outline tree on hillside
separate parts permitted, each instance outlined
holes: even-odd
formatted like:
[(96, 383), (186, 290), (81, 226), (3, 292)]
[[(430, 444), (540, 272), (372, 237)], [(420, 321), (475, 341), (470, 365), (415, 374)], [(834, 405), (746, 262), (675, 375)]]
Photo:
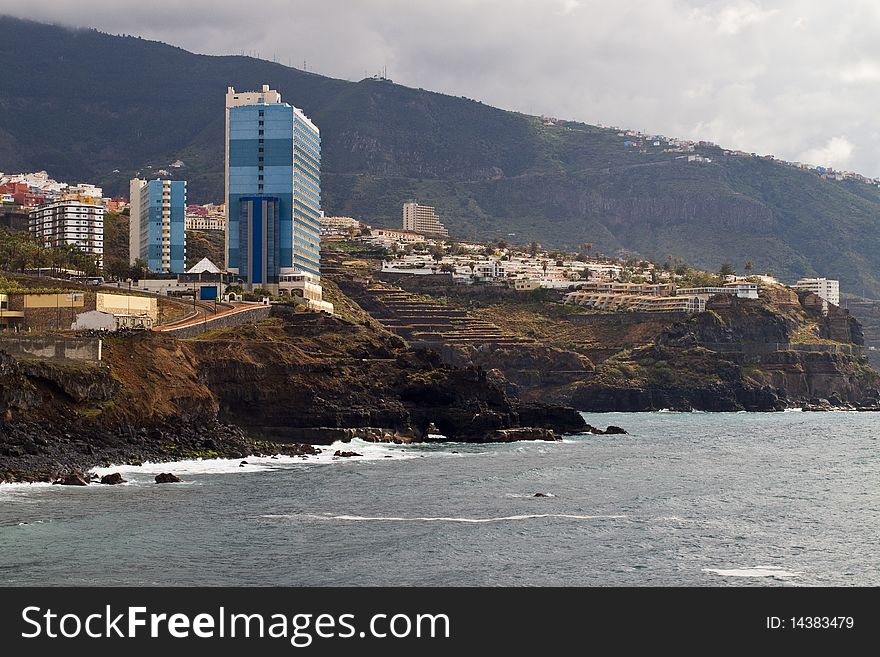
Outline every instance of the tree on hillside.
[(139, 280), (145, 277), (149, 269), (146, 262), (140, 258), (136, 258), (131, 268), (130, 273), (130, 277), (135, 280)]
[(744, 265), (744, 269), (745, 271), (747, 276), (750, 275), (754, 267), (753, 263), (751, 260), (747, 260)]
[(123, 280), (129, 277), (131, 270), (130, 266), (126, 262), (115, 260), (108, 264), (105, 270), (109, 277), (116, 280)]
[(529, 245), (528, 249), (528, 253), (532, 256), (536, 256), (539, 248), (539, 245), (537, 241), (532, 241)]
[(733, 266), (728, 262), (723, 262), (719, 270), (719, 275), (723, 277), (724, 276), (733, 275), (734, 271)]

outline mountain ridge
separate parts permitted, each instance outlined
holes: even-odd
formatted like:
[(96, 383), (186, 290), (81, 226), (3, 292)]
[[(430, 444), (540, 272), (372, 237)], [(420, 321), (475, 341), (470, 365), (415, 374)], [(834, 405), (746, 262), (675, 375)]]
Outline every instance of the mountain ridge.
[(454, 235), (464, 238), (501, 238), (520, 243), (536, 240), (547, 246), (576, 248), (588, 241), (600, 252), (630, 251), (661, 261), (670, 255), (711, 270), (728, 260), (740, 269), (748, 259), (758, 271), (771, 271), (787, 281), (808, 274), (841, 279), (842, 289), (880, 297), (880, 189), (859, 183), (821, 180), (816, 174), (756, 158), (725, 157), (721, 148), (698, 148), (712, 163), (688, 163), (661, 152), (635, 153), (614, 130), (566, 120), (547, 126), (539, 118), (494, 108), (478, 101), (368, 79), (353, 83), (239, 55), (202, 55), (138, 37), (113, 36), (89, 29), (70, 29), (0, 16), (0, 27), (7, 36), (0, 45), (0, 55), (7, 64), (0, 73), (0, 171), (45, 169), (60, 180), (93, 180), (112, 193), (124, 193), (131, 175), (146, 175), (180, 158), (186, 166), (174, 174), (187, 180), (191, 202), (219, 201), (223, 186), (223, 96), (227, 85), (246, 90), (269, 82), (287, 101), (300, 107), (323, 131), (322, 188), (326, 213), (352, 215), (378, 225), (399, 225), (401, 203), (408, 198), (435, 205)]

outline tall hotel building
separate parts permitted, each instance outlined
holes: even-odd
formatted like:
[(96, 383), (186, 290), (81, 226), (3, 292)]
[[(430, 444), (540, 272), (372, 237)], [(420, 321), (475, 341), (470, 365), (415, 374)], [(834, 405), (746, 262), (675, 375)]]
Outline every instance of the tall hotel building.
[(275, 291), (296, 286), (291, 283), (307, 281), (317, 283), (319, 275), (320, 227), (320, 132), (301, 110), (281, 101), (280, 93), (263, 84), (262, 91), (238, 92), (229, 86), (226, 96), (226, 201), (227, 215), (226, 238), (227, 270), (239, 275), (250, 288), (262, 287)]
[(79, 200), (61, 200), (43, 205), (31, 211), (28, 222), (30, 233), (41, 241), (47, 247), (55, 247), (74, 244), (82, 252), (93, 255), (101, 267), (103, 263), (104, 229), (104, 207), (94, 202)]
[(436, 235), (448, 236), (448, 231), (440, 221), (435, 211), (434, 207), (419, 204), (415, 202), (407, 202), (403, 204), (403, 229), (405, 230)]
[(156, 179), (148, 181), (136, 178), (130, 181), (130, 221), (129, 252), (131, 265), (138, 258), (142, 259), (153, 272), (178, 274), (185, 272), (186, 243), (185, 224), (186, 202), (186, 182)]

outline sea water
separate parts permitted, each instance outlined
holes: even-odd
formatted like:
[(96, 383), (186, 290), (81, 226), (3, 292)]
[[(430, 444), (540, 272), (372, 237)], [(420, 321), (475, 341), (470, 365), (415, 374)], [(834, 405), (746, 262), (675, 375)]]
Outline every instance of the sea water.
[[(662, 413), (584, 415), (593, 426), (622, 425), (630, 435), (570, 436), (557, 443), (379, 445), (360, 442), (330, 446), (320, 456), (211, 461), (196, 461), (101, 468), (96, 473), (120, 472), (129, 483), (117, 486), (0, 485), (0, 583), (8, 585), (661, 585), (704, 586), (753, 585), (796, 586), (880, 584), (880, 554), (875, 545), (880, 526), (880, 413)], [(158, 485), (152, 481), (158, 472), (174, 472), (183, 483)], [(357, 451), (362, 457), (333, 458), (336, 448)]]

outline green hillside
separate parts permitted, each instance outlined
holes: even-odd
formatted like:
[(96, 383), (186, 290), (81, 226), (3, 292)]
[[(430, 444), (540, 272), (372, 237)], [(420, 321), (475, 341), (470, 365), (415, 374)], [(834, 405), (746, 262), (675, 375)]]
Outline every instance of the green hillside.
[(174, 174), (187, 180), (192, 202), (220, 201), (223, 187), (223, 99), (227, 85), (249, 90), (267, 82), (307, 113), (322, 130), (324, 210), (329, 214), (349, 214), (380, 225), (399, 225), (401, 203), (409, 198), (435, 205), (454, 235), (573, 247), (591, 241), (595, 252), (613, 253), (623, 249), (661, 260), (670, 255), (711, 270), (728, 260), (738, 268), (751, 259), (757, 271), (771, 271), (786, 280), (809, 274), (840, 278), (843, 290), (880, 296), (880, 189), (862, 184), (821, 180), (817, 175), (756, 158), (724, 157), (719, 149), (703, 149), (713, 163), (687, 163), (650, 145), (646, 154), (626, 147), (616, 132), (576, 123), (543, 124), (538, 118), (500, 110), (475, 101), (368, 79), (355, 83), (323, 77), (270, 62), (239, 56), (204, 56), (140, 38), (111, 36), (90, 30), (74, 30), (0, 17), (0, 169), (4, 171), (46, 169), (59, 180), (99, 182), (111, 193), (126, 193), (128, 177), (164, 167), (179, 158), (186, 164)]

